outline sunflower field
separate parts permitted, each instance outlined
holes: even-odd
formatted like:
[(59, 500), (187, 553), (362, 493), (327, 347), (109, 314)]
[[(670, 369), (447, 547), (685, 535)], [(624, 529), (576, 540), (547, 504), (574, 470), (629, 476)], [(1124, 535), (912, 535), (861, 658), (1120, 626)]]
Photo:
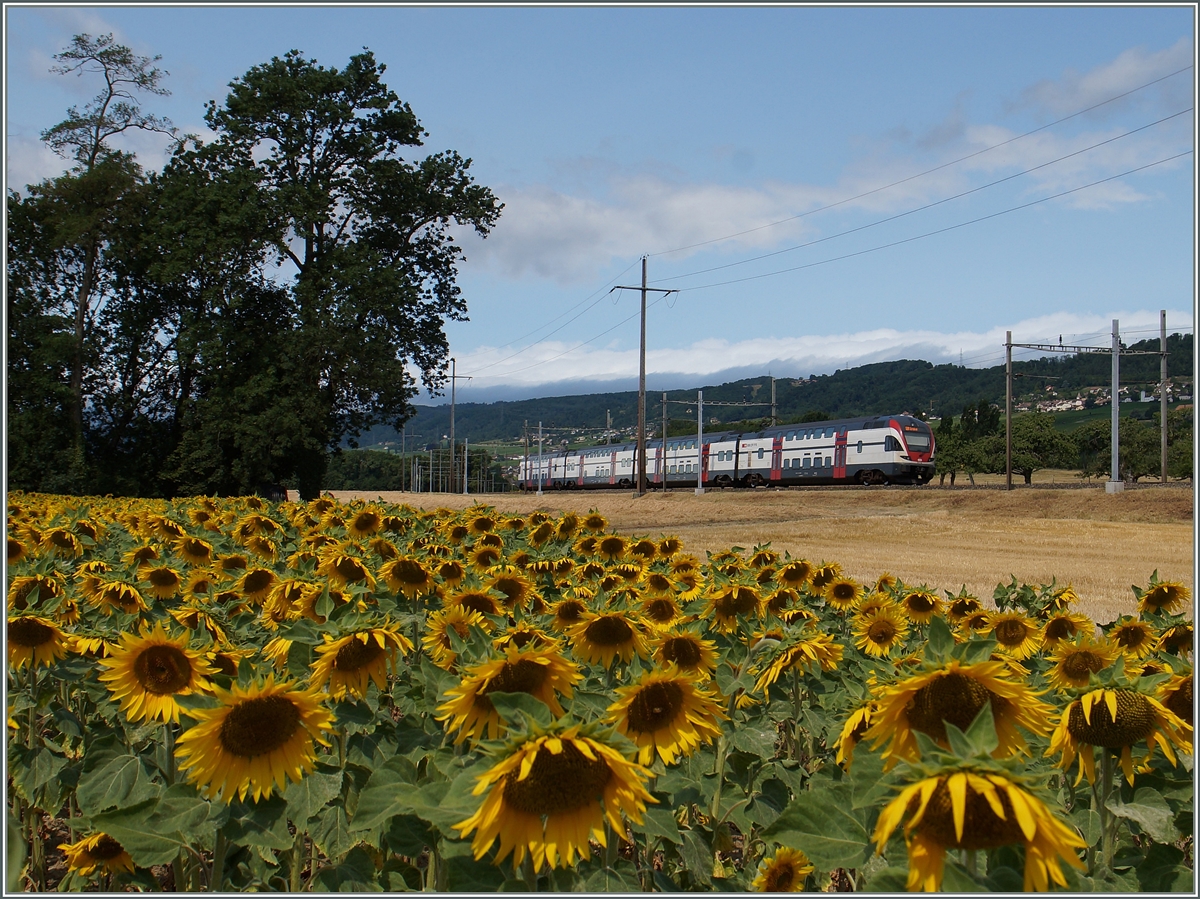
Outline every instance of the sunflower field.
[(832, 562), (783, 556), (766, 545), (694, 556), (674, 536), (615, 534), (600, 513), (506, 515), (482, 504), (460, 511), (357, 502), (268, 503), (255, 497), (164, 501), (9, 494), (7, 525), (7, 886), (9, 890), (474, 891), (1193, 891), (1193, 638), (1189, 589), (1154, 574), (1130, 596), (1129, 614), (1101, 626), (1082, 613), (1071, 585), (1001, 583), (989, 601), (880, 574), (864, 584)]

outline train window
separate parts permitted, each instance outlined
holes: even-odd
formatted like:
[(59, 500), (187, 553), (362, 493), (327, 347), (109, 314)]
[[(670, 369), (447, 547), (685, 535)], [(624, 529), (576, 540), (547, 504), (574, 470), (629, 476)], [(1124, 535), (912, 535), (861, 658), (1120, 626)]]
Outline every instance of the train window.
[(885, 452), (897, 452), (901, 450), (901, 446), (899, 441), (894, 435), (889, 435), (885, 438), (884, 447)]
[(830, 457), (825, 457), (825, 465), (826, 467), (830, 467), (832, 463), (832, 458)]
[(803, 460), (803, 468), (809, 468), (811, 464), (811, 458), (806, 456)]
[(863, 451), (863, 441), (859, 440), (857, 444), (857, 452), (860, 453)]
[(761, 459), (760, 460), (764, 458), (764, 449), (760, 447), (758, 450), (758, 459)]

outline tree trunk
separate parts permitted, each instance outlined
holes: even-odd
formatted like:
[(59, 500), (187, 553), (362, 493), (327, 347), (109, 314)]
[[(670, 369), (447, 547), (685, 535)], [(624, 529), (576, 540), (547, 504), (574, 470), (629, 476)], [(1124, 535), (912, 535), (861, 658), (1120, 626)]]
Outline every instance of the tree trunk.
[(298, 491), (302, 502), (310, 501), (319, 497), (321, 486), (328, 467), (328, 454), (324, 451), (302, 450), (296, 461), (296, 471)]
[(74, 345), (74, 359), (70, 379), (70, 387), (72, 399), (72, 427), (75, 453), (76, 459), (81, 461), (84, 453), (83, 394), (83, 372), (84, 368), (86, 319), (95, 277), (97, 242), (91, 238), (88, 245), (88, 251), (85, 258), (83, 276), (76, 298)]

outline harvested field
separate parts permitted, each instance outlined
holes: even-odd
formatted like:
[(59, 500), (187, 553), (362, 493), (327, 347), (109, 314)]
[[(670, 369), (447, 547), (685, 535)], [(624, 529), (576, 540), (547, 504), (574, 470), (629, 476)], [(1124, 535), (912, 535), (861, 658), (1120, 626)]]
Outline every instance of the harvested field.
[(996, 585), (1015, 576), (1019, 583), (1072, 583), (1082, 598), (1082, 610), (1103, 623), (1135, 610), (1130, 584), (1144, 585), (1156, 568), (1161, 578), (1179, 580), (1194, 590), (1193, 491), (1187, 486), (1136, 486), (1121, 494), (1107, 495), (1102, 483), (1089, 488), (1059, 488), (1048, 484), (1034, 489), (843, 488), (739, 491), (711, 490), (698, 497), (689, 489), (636, 497), (627, 491), (572, 493), (459, 495), (333, 491), (337, 499), (376, 498), (421, 508), (464, 508), (479, 502), (506, 512), (599, 510), (622, 533), (640, 535), (676, 534), (693, 553), (769, 542), (774, 549), (812, 560), (840, 562), (849, 576), (870, 582), (887, 570), (909, 583), (956, 591), (962, 586), (988, 602)]

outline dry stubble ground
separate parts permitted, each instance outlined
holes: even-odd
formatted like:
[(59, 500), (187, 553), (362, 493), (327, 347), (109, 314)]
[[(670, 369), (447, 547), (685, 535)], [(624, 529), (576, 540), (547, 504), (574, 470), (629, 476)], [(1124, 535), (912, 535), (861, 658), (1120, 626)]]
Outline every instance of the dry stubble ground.
[(909, 583), (956, 591), (963, 586), (989, 604), (996, 584), (1016, 576), (1018, 583), (1071, 583), (1079, 591), (1083, 611), (1102, 623), (1135, 611), (1131, 584), (1144, 585), (1156, 568), (1161, 579), (1179, 580), (1194, 589), (1193, 491), (1187, 486), (1136, 486), (1121, 494), (1106, 495), (1102, 481), (1093, 486), (1073, 489), (1043, 486), (1032, 489), (843, 488), (774, 490), (710, 490), (700, 497), (687, 488), (637, 497), (627, 490), (529, 494), (428, 494), (333, 491), (337, 499), (379, 499), (426, 509), (462, 509), (479, 502), (509, 513), (599, 510), (615, 530), (631, 535), (677, 534), (693, 554), (770, 542), (773, 549), (817, 562), (837, 561), (850, 576), (867, 583), (887, 570)]

